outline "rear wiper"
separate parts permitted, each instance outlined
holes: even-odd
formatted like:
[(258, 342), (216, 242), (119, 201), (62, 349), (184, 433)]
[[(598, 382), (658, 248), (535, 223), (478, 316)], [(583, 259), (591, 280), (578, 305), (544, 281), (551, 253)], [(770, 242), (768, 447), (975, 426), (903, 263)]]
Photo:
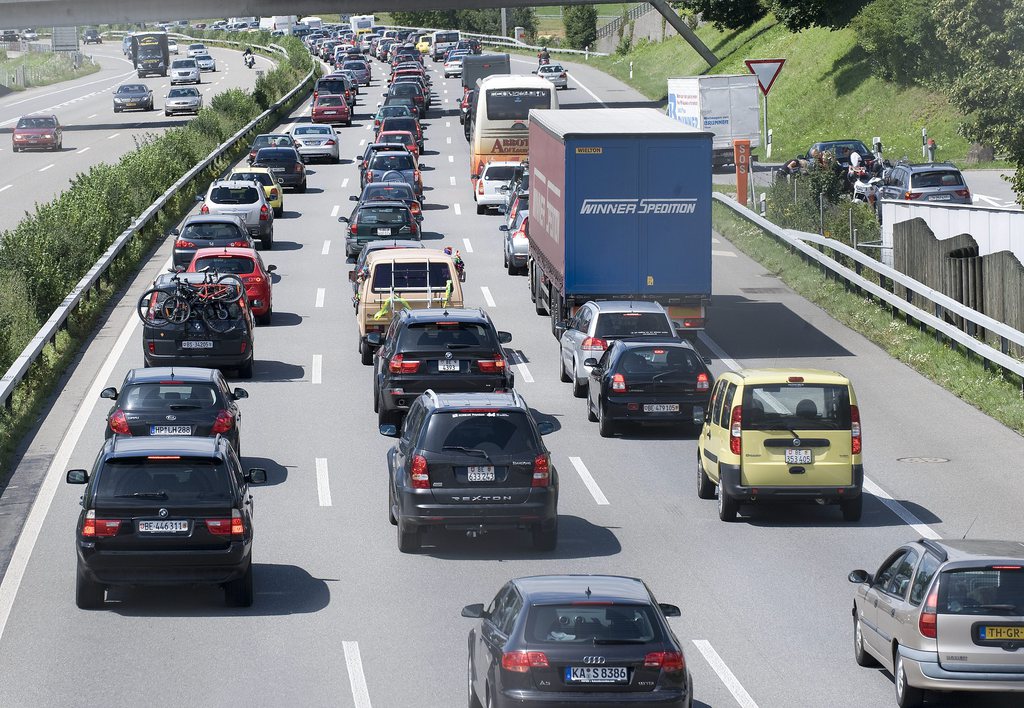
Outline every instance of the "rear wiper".
[(449, 349), (460, 349), (469, 348), (475, 345), (456, 343), (448, 343), (444, 346)]
[(592, 642), (596, 645), (627, 644), (647, 644), (649, 640), (639, 639), (631, 639), (599, 638), (595, 637)]
[(469, 448), (464, 446), (450, 445), (446, 445), (441, 449), (446, 450), (456, 450), (468, 453), (474, 453), (481, 454), (485, 459), (490, 460), (489, 455), (483, 449)]
[(975, 607), (1005, 614), (1012, 614), (1016, 612), (1016, 605), (1010, 604), (980, 604)]
[(201, 406), (197, 404), (171, 404), (169, 407), (173, 410), (192, 410), (199, 409)]
[(161, 491), (159, 492), (138, 492), (126, 494), (115, 495), (115, 498), (135, 498), (158, 499), (167, 499), (168, 497), (166, 492)]

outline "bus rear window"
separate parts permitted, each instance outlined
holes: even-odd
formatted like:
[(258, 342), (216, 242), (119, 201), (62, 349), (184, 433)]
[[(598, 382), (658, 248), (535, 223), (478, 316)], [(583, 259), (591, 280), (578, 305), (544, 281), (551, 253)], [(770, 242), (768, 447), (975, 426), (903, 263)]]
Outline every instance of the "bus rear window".
[(530, 109), (546, 109), (551, 107), (551, 89), (512, 89), (491, 89), (487, 91), (487, 120), (527, 120)]

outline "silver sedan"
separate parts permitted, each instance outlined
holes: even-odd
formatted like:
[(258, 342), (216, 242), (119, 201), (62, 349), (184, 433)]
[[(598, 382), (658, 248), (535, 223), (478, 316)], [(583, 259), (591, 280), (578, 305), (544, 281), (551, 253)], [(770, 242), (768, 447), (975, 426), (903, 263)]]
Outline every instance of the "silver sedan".
[(335, 163), (339, 162), (340, 158), (339, 147), (339, 138), (333, 127), (329, 125), (301, 125), (295, 127), (291, 132), (297, 150), (304, 159), (325, 158)]
[(167, 94), (164, 101), (165, 109), (165, 117), (178, 113), (193, 113), (197, 114), (203, 106), (203, 99), (202, 95), (197, 88), (191, 87), (182, 87), (178, 88), (172, 88)]
[(558, 89), (567, 89), (568, 85), (567, 70), (559, 64), (549, 64), (540, 67), (534, 73), (540, 77), (548, 80)]
[(202, 54), (195, 57), (198, 66), (201, 71), (206, 71), (215, 72), (217, 71), (215, 59), (208, 54)]
[(499, 230), (504, 231), (503, 255), (505, 268), (510, 275), (526, 272), (527, 263), (529, 255), (529, 237), (528, 210), (520, 210), (511, 224), (499, 226)]

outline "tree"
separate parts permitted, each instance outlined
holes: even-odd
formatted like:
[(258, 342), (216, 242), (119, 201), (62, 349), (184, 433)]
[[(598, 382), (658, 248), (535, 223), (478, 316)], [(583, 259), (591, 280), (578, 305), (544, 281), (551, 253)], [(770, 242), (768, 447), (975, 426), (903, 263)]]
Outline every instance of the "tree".
[(440, 11), (398, 11), (390, 13), (393, 21), (396, 25), (410, 27), (437, 28), (435, 29), (455, 28), (457, 24), (456, 10), (442, 10)]
[(815, 26), (833, 29), (845, 27), (869, 0), (765, 0), (765, 3), (782, 23), (793, 32)]
[(937, 85), (944, 88), (954, 69), (952, 57), (944, 42), (937, 37), (937, 19), (933, 13), (935, 0), (875, 0), (855, 17), (851, 24), (856, 33), (858, 43), (865, 52), (875, 74), (883, 79), (903, 84)]
[(1018, 199), (1024, 199), (1024, 120), (1024, 92), (1021, 81), (1024, 70), (1024, 54), (1019, 50), (1024, 44), (1024, 0), (937, 0), (934, 12), (938, 25), (937, 34), (954, 57), (957, 74), (949, 83), (947, 91), (952, 101), (966, 116), (961, 131), (967, 138), (1005, 152), (1017, 167), (1011, 182)]
[(699, 13), (703, 21), (712, 22), (718, 30), (735, 29), (742, 29), (750, 26), (762, 18), (767, 14), (767, 9), (760, 0), (688, 0), (684, 6), (695, 13)]
[(578, 50), (596, 44), (597, 34), (597, 8), (593, 5), (571, 5), (562, 7), (563, 23), (565, 28), (567, 45)]

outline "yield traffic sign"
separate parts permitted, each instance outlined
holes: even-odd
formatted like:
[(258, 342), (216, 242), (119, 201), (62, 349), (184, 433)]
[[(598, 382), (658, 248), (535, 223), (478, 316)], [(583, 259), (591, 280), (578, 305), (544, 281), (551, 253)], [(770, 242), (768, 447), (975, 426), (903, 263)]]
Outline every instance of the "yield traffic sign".
[(745, 63), (751, 73), (755, 75), (762, 92), (766, 97), (769, 92), (774, 82), (778, 76), (786, 60), (784, 59), (757, 59), (753, 60), (745, 60)]

